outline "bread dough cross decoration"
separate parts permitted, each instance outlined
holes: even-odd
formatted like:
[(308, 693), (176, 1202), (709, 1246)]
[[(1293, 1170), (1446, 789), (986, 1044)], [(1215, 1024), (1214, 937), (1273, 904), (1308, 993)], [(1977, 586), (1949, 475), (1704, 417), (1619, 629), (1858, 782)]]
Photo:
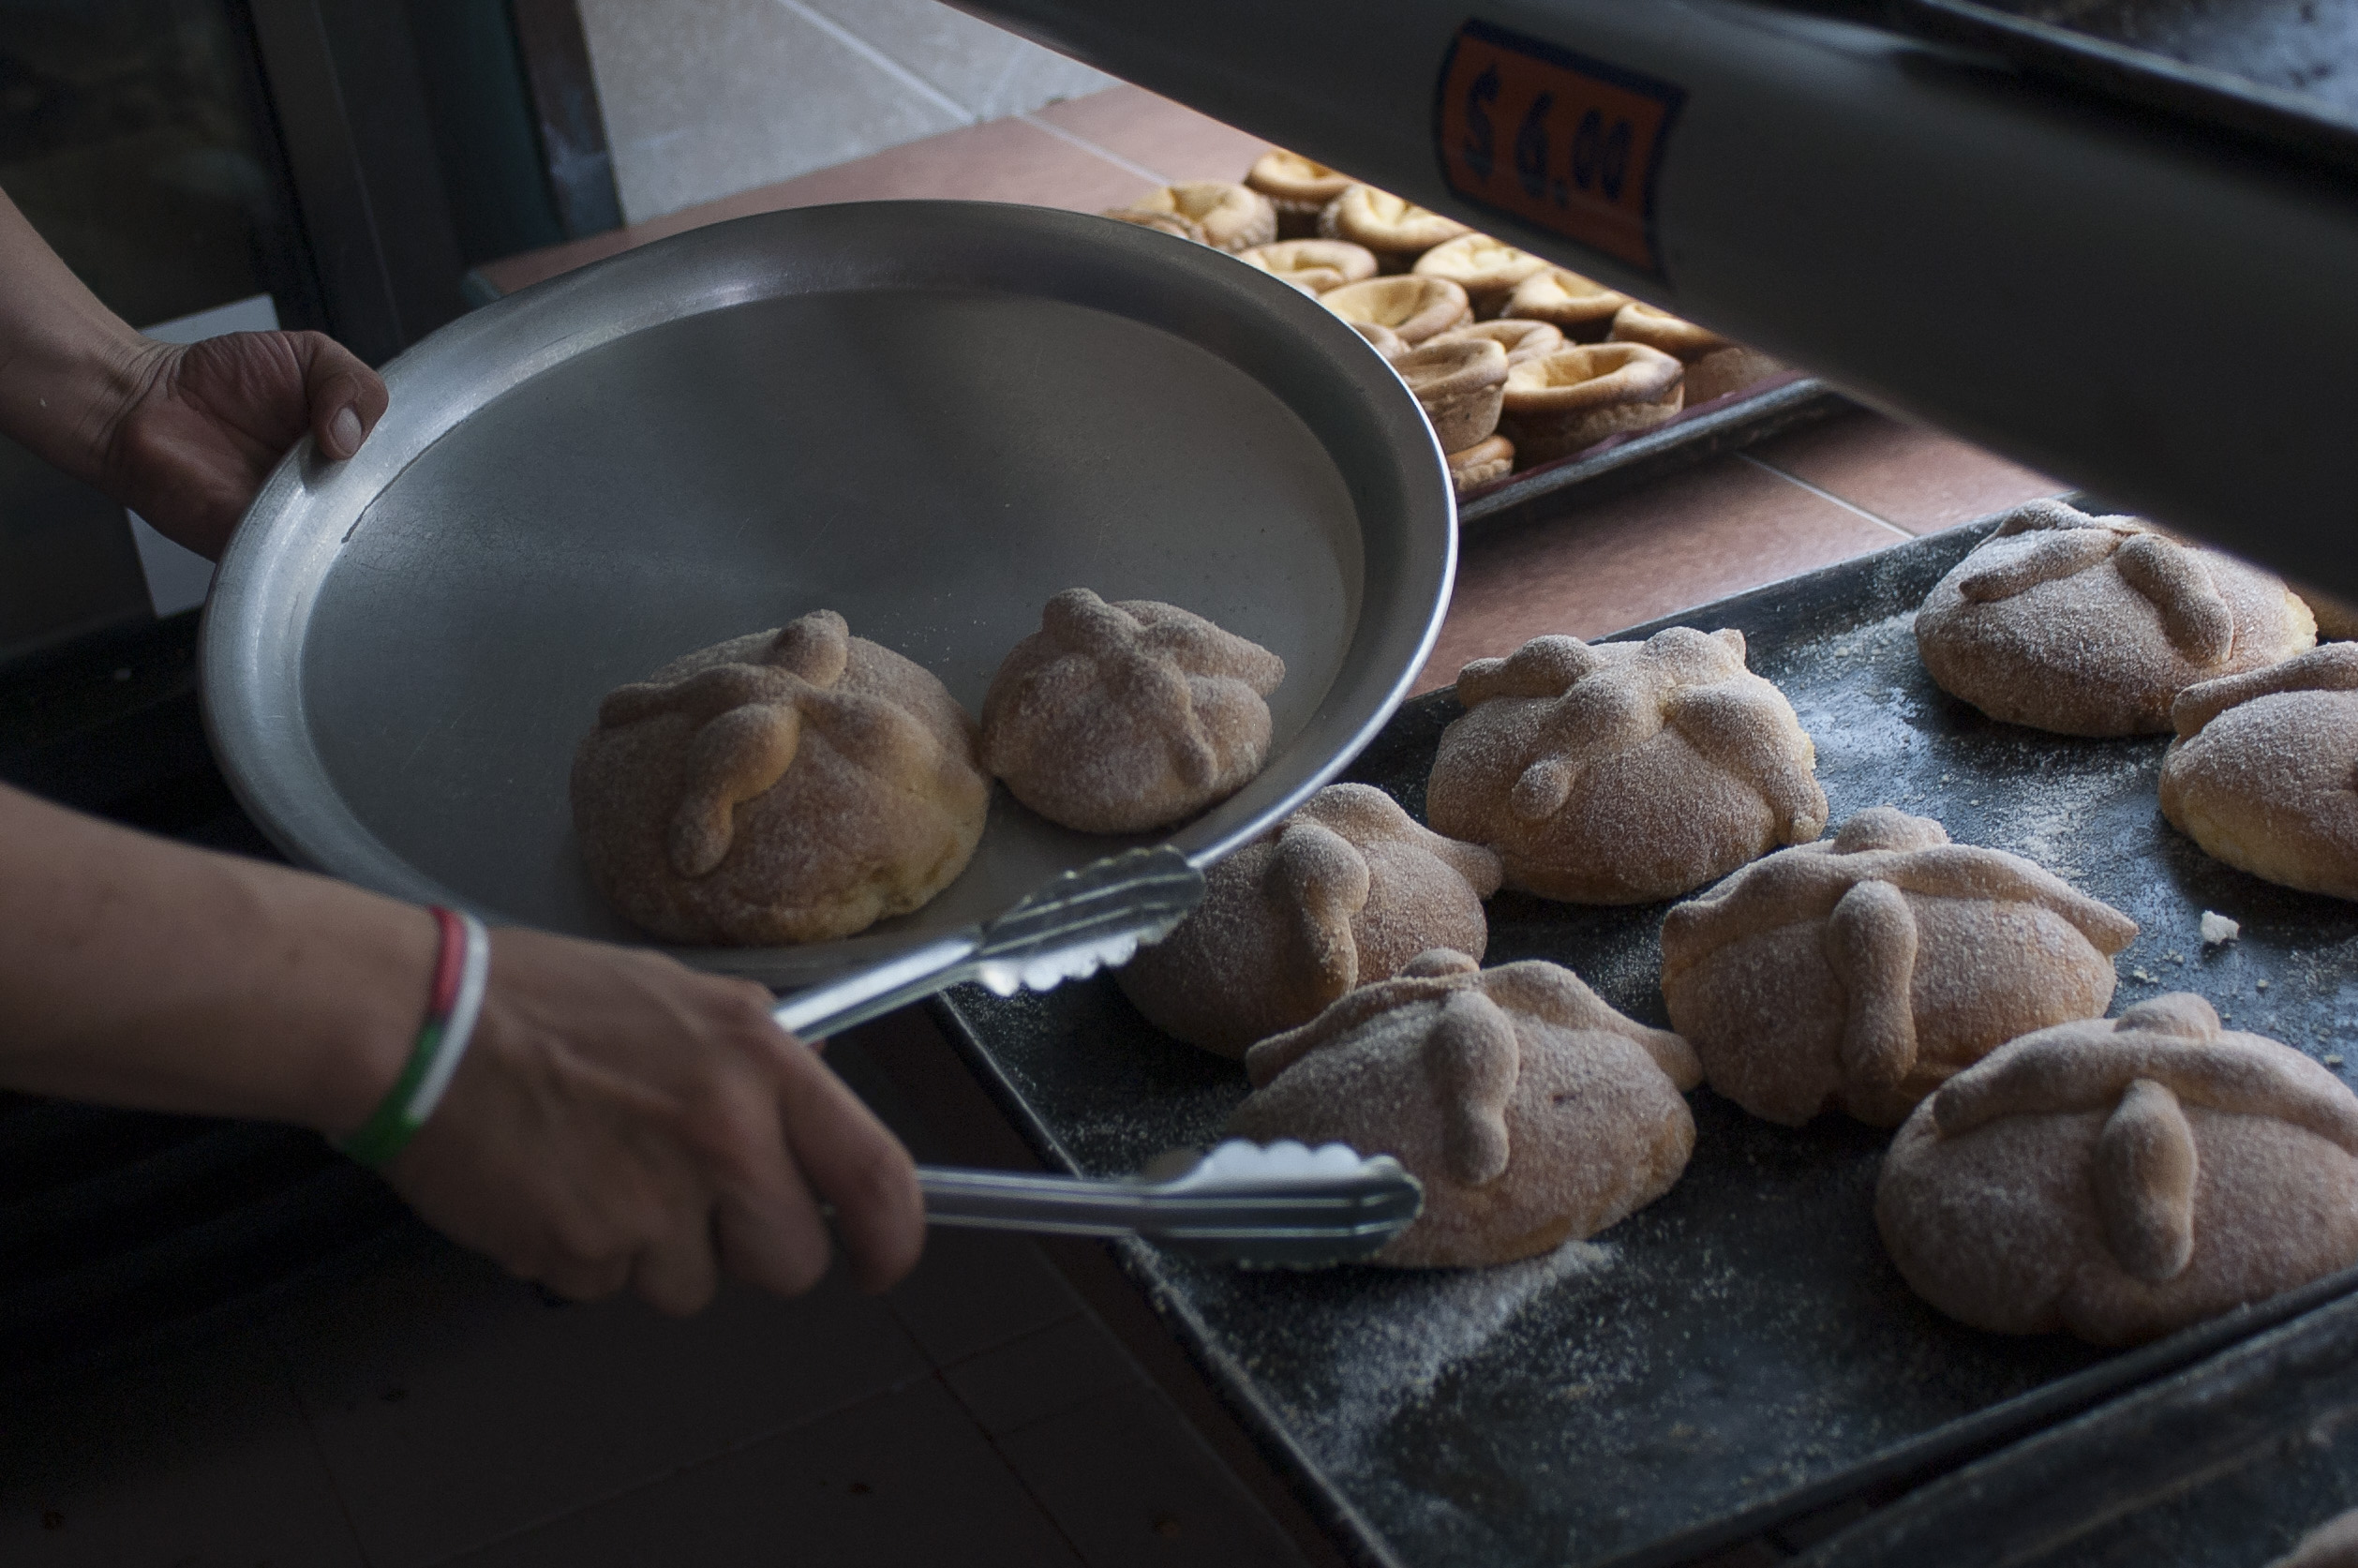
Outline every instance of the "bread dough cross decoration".
[(1968, 603), (1992, 603), (2014, 597), (2042, 583), (2068, 578), (2111, 560), (2123, 582), (2156, 606), (2167, 639), (2184, 656), (2210, 665), (2225, 661), (2232, 650), (2235, 627), (2232, 611), (2199, 554), (2136, 519), (2124, 516), (2091, 517), (2057, 501), (2035, 501), (2018, 509), (1990, 535), (1990, 542), (2028, 533), (2042, 535), (1997, 561), (1963, 576), (1956, 587)]
[(1954, 1138), (2007, 1116), (2110, 1112), (2095, 1144), (2093, 1184), (2106, 1247), (2128, 1275), (2157, 1286), (2179, 1276), (2193, 1257), (2198, 1155), (2186, 1104), (2290, 1124), (2358, 1156), (2358, 1105), (2331, 1079), (2306, 1082), (2297, 1061), (2288, 1062), (2223, 1036), (2216, 1011), (2197, 994), (2176, 993), (2138, 1004), (2117, 1018), (2044, 1030), (2024, 1044), (1946, 1083), (1933, 1100), (1933, 1118), (1942, 1138)]
[(824, 609), (783, 626), (756, 663), (732, 663), (708, 667), (673, 681), (631, 683), (615, 689), (600, 705), (599, 725), (616, 728), (663, 714), (684, 714), (697, 725), (684, 752), (680, 797), (666, 837), (667, 859), (676, 874), (691, 879), (707, 875), (722, 865), (734, 841), (736, 807), (767, 792), (784, 777), (809, 734), (818, 737), (857, 766), (887, 777), (904, 776), (905, 767), (932, 748), (925, 734), (893, 705), (877, 697), (836, 689), (847, 666), (850, 637), (843, 616)]
[(1266, 650), (1196, 616), (1180, 614), (1153, 602), (1108, 603), (1087, 589), (1072, 589), (1055, 594), (1044, 608), (1041, 634), (1063, 657), (1042, 673), (1029, 701), (1043, 707), (1067, 700), (1115, 702), (1149, 718), (1168, 737), (1173, 768), (1188, 788), (1208, 790), (1219, 779), (1223, 761), (1198, 711), (1189, 676), (1239, 679), (1262, 692), (1274, 689), (1283, 673), (1283, 664)]
[(1798, 756), (1783, 732), (1783, 704), (1772, 685), (1746, 677), (1744, 637), (1733, 629), (1709, 634), (1674, 626), (1638, 644), (1590, 645), (1569, 635), (1542, 635), (1505, 659), (1475, 661), (1461, 673), (1456, 691), (1469, 709), (1498, 697), (1556, 699), (1529, 745), (1526, 767), (1509, 792), (1509, 810), (1525, 822), (1543, 823), (1562, 809), (1584, 768), (1639, 745), (1665, 727), (1676, 730), (1705, 760), (1758, 788), (1785, 839), (1813, 839), (1824, 827), (1826, 805), (1805, 756)]
[(2040, 905), (2072, 924), (2102, 953), (2120, 951), (2136, 935), (2135, 922), (2036, 866), (2000, 851), (1951, 843), (1939, 824), (1886, 807), (1858, 812), (1830, 841), (1788, 851), (1754, 865), (1724, 890), (1676, 907), (1666, 918), (1680, 928), (1668, 940), (1684, 951), (1707, 950), (1801, 922), (1825, 920), (1824, 952), (1849, 1002), (1841, 1051), (1844, 1074), (1855, 1083), (1897, 1087), (1917, 1065), (1917, 1038), (1912, 997), (1918, 937), (1917, 921), (1903, 894)]

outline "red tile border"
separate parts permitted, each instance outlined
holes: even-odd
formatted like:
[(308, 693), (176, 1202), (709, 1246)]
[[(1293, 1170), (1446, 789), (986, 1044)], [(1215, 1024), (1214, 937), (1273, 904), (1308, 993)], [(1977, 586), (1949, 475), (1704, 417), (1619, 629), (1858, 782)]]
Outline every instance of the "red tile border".
[(2035, 499), (2064, 493), (2073, 487), (1953, 438), (1864, 410), (1750, 448), (1754, 459), (1914, 533), (1933, 531)]

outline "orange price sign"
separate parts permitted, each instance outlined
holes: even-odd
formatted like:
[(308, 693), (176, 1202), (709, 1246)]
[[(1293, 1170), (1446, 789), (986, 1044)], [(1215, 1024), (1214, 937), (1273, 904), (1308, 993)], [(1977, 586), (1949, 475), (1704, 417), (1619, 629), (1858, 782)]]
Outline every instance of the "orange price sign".
[(1478, 20), (1461, 26), (1444, 61), (1436, 93), (1434, 132), (1444, 181), (1459, 197), (1560, 234), (1658, 276), (1664, 274), (1654, 229), (1654, 196), (1666, 142), (1685, 95), (1681, 88)]

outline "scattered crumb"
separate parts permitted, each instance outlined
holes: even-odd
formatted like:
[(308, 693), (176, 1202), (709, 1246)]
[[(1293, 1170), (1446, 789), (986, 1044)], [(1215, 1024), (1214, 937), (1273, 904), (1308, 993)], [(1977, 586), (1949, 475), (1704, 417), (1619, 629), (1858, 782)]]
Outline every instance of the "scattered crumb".
[(2255, 981), (2255, 989), (2263, 991), (2269, 988), (2270, 982), (2267, 978), (2261, 978)]
[(2169, 961), (2173, 963), (2183, 964), (2186, 961), (2185, 957), (2182, 952), (2172, 951), (2166, 955)]
[(2222, 945), (2235, 941), (2240, 933), (2240, 922), (2206, 909), (2201, 916), (2201, 933), (2202, 944), (2206, 947)]
[(2343, 1065), (2344, 1059), (2341, 1054), (2326, 1054), (2322, 1059), (2325, 1066), (2338, 1068)]
[(2147, 984), (2157, 983), (2155, 977), (2142, 967), (2131, 969), (2131, 978)]

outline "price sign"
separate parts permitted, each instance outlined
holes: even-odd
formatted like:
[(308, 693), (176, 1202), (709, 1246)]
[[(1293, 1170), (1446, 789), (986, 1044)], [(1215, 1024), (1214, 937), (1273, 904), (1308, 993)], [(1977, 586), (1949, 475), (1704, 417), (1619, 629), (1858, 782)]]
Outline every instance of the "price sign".
[(1681, 88), (1489, 23), (1470, 20), (1460, 28), (1443, 63), (1435, 102), (1434, 133), (1445, 182), (1460, 197), (1555, 232), (1658, 276), (1664, 274), (1654, 229), (1654, 193), (1668, 136), (1685, 95)]

